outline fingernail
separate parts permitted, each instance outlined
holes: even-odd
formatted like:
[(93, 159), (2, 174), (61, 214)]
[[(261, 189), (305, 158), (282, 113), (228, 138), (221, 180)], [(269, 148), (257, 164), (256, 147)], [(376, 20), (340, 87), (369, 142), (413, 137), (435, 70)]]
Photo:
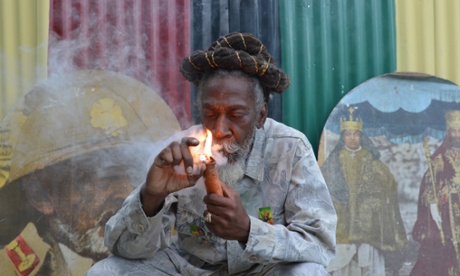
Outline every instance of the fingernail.
[(187, 174), (191, 174), (193, 172), (193, 168), (190, 166), (186, 168), (186, 170)]

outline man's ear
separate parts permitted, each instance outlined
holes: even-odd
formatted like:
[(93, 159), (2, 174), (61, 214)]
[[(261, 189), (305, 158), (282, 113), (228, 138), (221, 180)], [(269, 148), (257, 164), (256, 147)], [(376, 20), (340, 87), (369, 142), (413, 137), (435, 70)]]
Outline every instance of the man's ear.
[(27, 199), (28, 197), (29, 202), (36, 210), (45, 215), (50, 215), (54, 213), (54, 208), (53, 203), (45, 191), (37, 191), (39, 192), (31, 193), (26, 191)]
[(261, 108), (259, 116), (260, 116), (258, 121), (256, 125), (256, 126), (258, 129), (262, 128), (266, 120), (268, 112), (268, 104), (266, 103), (265, 102), (262, 108)]

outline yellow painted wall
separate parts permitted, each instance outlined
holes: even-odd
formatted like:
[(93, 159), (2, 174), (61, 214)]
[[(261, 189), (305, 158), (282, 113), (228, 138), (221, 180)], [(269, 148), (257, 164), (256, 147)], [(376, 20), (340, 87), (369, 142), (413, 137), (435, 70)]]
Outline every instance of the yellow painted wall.
[(460, 0), (395, 0), (396, 11), (397, 71), (415, 71), (429, 74), (455, 82), (456, 84), (460, 84)]
[(9, 109), (14, 105), (19, 98), (28, 92), (37, 81), (44, 80), (47, 76), (48, 31), (49, 27), (49, 20), (50, 0), (0, 0), (0, 120), (4, 118)]

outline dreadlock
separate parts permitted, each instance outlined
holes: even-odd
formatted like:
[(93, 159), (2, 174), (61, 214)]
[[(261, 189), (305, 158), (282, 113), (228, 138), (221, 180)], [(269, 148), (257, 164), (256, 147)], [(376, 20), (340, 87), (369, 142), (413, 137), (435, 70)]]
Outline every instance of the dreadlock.
[(265, 100), (267, 101), (271, 92), (281, 93), (288, 88), (290, 83), (289, 78), (282, 70), (275, 65), (271, 56), (264, 45), (253, 35), (249, 33), (238, 33), (234, 32), (220, 38), (216, 41), (205, 51), (198, 50), (182, 60), (180, 71), (186, 79), (198, 86), (206, 73), (219, 69), (230, 71), (239, 70), (250, 76), (256, 77), (259, 81), (264, 91)]

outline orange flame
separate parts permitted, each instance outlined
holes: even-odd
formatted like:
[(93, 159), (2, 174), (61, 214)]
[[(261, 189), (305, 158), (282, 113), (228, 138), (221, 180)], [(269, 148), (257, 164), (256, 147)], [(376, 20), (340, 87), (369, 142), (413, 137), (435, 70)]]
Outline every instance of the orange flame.
[(212, 147), (212, 134), (210, 130), (206, 129), (207, 133), (206, 141), (205, 142), (204, 152), (208, 159), (212, 156), (211, 145)]

